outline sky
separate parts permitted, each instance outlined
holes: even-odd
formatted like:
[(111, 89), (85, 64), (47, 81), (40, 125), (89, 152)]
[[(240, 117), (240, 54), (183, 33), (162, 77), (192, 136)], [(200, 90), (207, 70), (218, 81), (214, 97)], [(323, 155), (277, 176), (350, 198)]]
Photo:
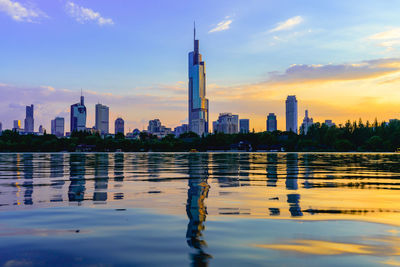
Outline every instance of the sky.
[(400, 10), (399, 1), (360, 1), (344, 0), (332, 1), (206, 0), (202, 1), (182, 0), (0, 0), (0, 120), (5, 128), (11, 128), (13, 119), (25, 119), (25, 105), (35, 104), (35, 129), (41, 125), (50, 130), (50, 120), (57, 116), (66, 117), (66, 131), (69, 131), (69, 106), (78, 102), (82, 88), (88, 110), (88, 128), (94, 125), (94, 105), (100, 103), (110, 106), (110, 131), (114, 131), (113, 121), (120, 116), (126, 121), (126, 130), (147, 127), (149, 120), (159, 118), (167, 127), (175, 127), (187, 121), (188, 54), (193, 48), (193, 22), (196, 21), (196, 31), (200, 44), (200, 50), (206, 63), (207, 94), (210, 104), (210, 124), (222, 112), (231, 112), (250, 120), (250, 128), (264, 132), (266, 116), (272, 112), (277, 113), (278, 129), (285, 130), (285, 100), (288, 95), (296, 95), (299, 103), (299, 125), (307, 108), (315, 123), (330, 119), (339, 124), (349, 120), (387, 120), (400, 117)]

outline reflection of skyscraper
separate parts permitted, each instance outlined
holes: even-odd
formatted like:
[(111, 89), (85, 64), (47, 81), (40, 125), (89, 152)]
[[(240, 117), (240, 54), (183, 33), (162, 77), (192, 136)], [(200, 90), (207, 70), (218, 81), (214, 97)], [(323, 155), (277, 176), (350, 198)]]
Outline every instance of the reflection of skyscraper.
[(296, 97), (297, 96), (291, 95), (293, 96), (288, 96), (286, 102), (286, 131), (290, 131), (296, 133), (297, 133), (298, 129), (298, 103)]
[(71, 110), (70, 117), (71, 115), (70, 129), (71, 133), (75, 131), (85, 131), (86, 129), (86, 108), (84, 104), (84, 98), (81, 94), (80, 102), (71, 106)]
[(34, 106), (32, 105), (30, 106), (26, 106), (26, 116), (24, 126), (25, 127), (24, 130), (26, 133), (33, 133), (34, 131)]
[(94, 188), (93, 201), (105, 201), (107, 200), (108, 178), (109, 180), (108, 171), (108, 165), (109, 163), (108, 154), (96, 154), (95, 157), (95, 172), (94, 183), (95, 181)]
[(278, 160), (278, 155), (276, 154), (267, 154), (267, 169), (266, 167), (267, 175), (267, 186), (270, 187), (276, 187), (277, 180), (278, 180), (277, 176)]
[(208, 196), (209, 186), (207, 182), (208, 178), (208, 154), (203, 154), (199, 155), (190, 155), (188, 160), (189, 170), (189, 187), (186, 208), (187, 215), (189, 219), (186, 236), (187, 242), (190, 247), (196, 249), (196, 253), (192, 254), (192, 266), (207, 266), (209, 259), (211, 256), (205, 253), (203, 249), (206, 245), (206, 241), (202, 239), (202, 232), (205, 228), (204, 223), (206, 219), (207, 209), (205, 204), (205, 200)]
[(23, 154), (23, 165), (24, 179), (23, 186), (25, 190), (24, 195), (24, 205), (32, 205), (33, 203), (32, 194), (33, 196), (33, 155), (31, 154)]
[(77, 202), (79, 203), (84, 200), (85, 188), (85, 172), (86, 154), (70, 154), (70, 183), (68, 191), (68, 197), (70, 202)]
[[(287, 168), (286, 189), (291, 190), (297, 190), (298, 188), (298, 180), (297, 182), (298, 176), (298, 154), (287, 154), (286, 159)], [(289, 210), (291, 214), (291, 216), (295, 217), (303, 215), (300, 207), (299, 201), (300, 203), (300, 195), (298, 194), (288, 194), (287, 197), (287, 201), (289, 204)]]
[[(115, 154), (114, 155), (114, 181), (119, 183), (115, 183), (114, 186), (116, 188), (122, 187), (122, 183), (124, 179), (124, 158), (125, 154), (121, 153), (117, 153)], [(114, 194), (114, 199), (117, 200), (117, 199), (120, 200), (124, 198), (124, 194), (122, 192), (118, 192)]]
[(63, 192), (62, 190), (65, 183), (64, 178), (64, 154), (51, 154), (50, 157), (50, 175), (51, 181), (52, 195), (50, 201), (53, 202), (62, 202), (63, 200)]
[(189, 53), (189, 99), (188, 103), (189, 131), (194, 132), (200, 136), (209, 132), (209, 106), (208, 99), (205, 98), (206, 94), (206, 81), (205, 64), (202, 60), (202, 56), (199, 52), (199, 42), (196, 38), (195, 34), (196, 32), (194, 28), (194, 51)]

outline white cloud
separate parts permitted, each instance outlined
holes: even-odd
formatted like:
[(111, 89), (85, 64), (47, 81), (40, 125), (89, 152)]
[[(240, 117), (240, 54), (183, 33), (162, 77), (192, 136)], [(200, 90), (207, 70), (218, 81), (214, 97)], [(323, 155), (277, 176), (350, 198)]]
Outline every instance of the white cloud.
[(222, 31), (227, 30), (230, 28), (230, 24), (233, 22), (232, 18), (231, 20), (229, 16), (224, 18), (226, 19), (222, 21), (217, 24), (216, 27), (215, 27), (209, 31), (209, 33), (218, 32)]
[(114, 23), (112, 19), (110, 18), (106, 18), (102, 17), (100, 13), (94, 11), (94, 10), (80, 6), (70, 1), (66, 3), (66, 9), (68, 13), (71, 17), (75, 18), (75, 20), (81, 23), (90, 22), (88, 21), (93, 21), (100, 25), (113, 25)]
[(34, 22), (34, 20), (39, 18), (42, 17), (47, 17), (46, 14), (39, 10), (28, 7), (18, 2), (9, 0), (0, 0), (0, 10), (8, 15), (13, 19), (17, 21), (26, 22)]
[(370, 40), (378, 42), (378, 45), (387, 49), (387, 51), (392, 51), (396, 46), (400, 46), (400, 28), (393, 28), (393, 29), (382, 32), (377, 33), (370, 36), (367, 38)]
[(283, 22), (278, 23), (278, 25), (274, 28), (269, 31), (270, 33), (275, 32), (292, 29), (295, 26), (303, 22), (303, 18), (300, 16), (296, 16), (291, 18)]

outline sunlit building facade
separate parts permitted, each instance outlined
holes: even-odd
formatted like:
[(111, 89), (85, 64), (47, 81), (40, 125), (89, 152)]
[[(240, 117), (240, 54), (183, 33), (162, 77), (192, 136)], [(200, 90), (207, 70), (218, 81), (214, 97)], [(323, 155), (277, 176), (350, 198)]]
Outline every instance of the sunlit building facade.
[(202, 61), (202, 56), (199, 52), (199, 40), (196, 40), (195, 32), (196, 32), (194, 28), (194, 51), (190, 52), (188, 57), (189, 59), (189, 82), (188, 86), (189, 92), (188, 107), (189, 129), (190, 131), (194, 132), (200, 136), (209, 132), (209, 104), (208, 99), (205, 98), (206, 94), (206, 82), (205, 63), (206, 62)]
[(95, 107), (95, 115), (96, 113), (95, 122), (95, 128), (100, 134), (104, 135), (109, 133), (109, 107), (101, 104), (96, 104)]
[(64, 135), (64, 127), (65, 123), (64, 118), (60, 117), (56, 117), (55, 119), (51, 121), (51, 134), (56, 135), (58, 137), (63, 137)]

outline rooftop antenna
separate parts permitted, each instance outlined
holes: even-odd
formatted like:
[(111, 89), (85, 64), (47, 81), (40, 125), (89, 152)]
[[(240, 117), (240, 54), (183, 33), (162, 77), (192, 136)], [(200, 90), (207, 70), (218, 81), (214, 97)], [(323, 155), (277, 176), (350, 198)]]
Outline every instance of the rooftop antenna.
[(194, 40), (196, 40), (196, 33), (195, 20), (194, 23)]

